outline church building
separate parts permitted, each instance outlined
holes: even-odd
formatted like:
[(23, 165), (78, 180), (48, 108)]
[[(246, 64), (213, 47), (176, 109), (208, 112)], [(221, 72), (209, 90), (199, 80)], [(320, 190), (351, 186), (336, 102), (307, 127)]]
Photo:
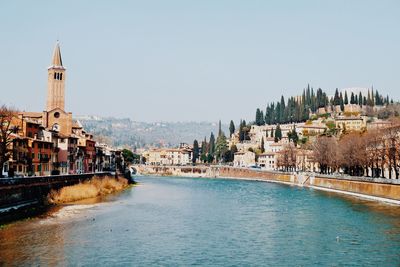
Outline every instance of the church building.
[(72, 130), (72, 112), (65, 112), (65, 92), (66, 70), (62, 62), (60, 47), (59, 43), (57, 42), (53, 55), (52, 59), (52, 63), (48, 70), (48, 77), (47, 100), (46, 108), (43, 114), (43, 126), (47, 128), (51, 129), (64, 135), (70, 135)]

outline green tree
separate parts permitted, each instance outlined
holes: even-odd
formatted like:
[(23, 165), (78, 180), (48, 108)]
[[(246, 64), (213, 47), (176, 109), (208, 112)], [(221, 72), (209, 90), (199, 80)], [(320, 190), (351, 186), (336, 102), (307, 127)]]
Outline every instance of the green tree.
[(216, 160), (220, 162), (225, 160), (224, 159), (225, 155), (228, 150), (228, 146), (226, 136), (225, 138), (225, 134), (222, 133), (221, 135), (217, 137), (215, 152), (215, 154)]
[(264, 141), (264, 137), (262, 137), (261, 142), (260, 148), (261, 152), (262, 153), (266, 152), (265, 151), (264, 145), (265, 147)]
[(299, 140), (299, 138), (295, 127), (290, 131), (288, 133), (288, 137), (289, 141), (292, 141), (297, 147), (297, 144)]
[(344, 110), (344, 101), (343, 96), (341, 91), (340, 94), (340, 106), (342, 113)]
[(225, 162), (232, 162), (234, 159), (234, 154), (239, 151), (238, 150), (236, 146), (237, 145), (232, 145), (230, 149), (225, 153)]
[(347, 91), (345, 91), (344, 102), (345, 105), (348, 105), (349, 103), (347, 93)]
[(208, 154), (214, 156), (215, 152), (215, 138), (213, 133), (211, 131), (210, 140), (209, 138)]
[(221, 120), (219, 120), (218, 132), (218, 136), (220, 136), (222, 133), (222, 129)]
[(199, 156), (199, 144), (197, 140), (194, 140), (193, 145), (193, 153), (192, 162), (195, 163), (196, 163), (198, 158), (199, 158), (200, 154)]
[(131, 150), (125, 149), (122, 150), (122, 155), (125, 161), (125, 162), (130, 163), (134, 163), (135, 159), (134, 153)]
[(231, 119), (229, 128), (230, 136), (229, 137), (233, 136), (231, 135), (234, 134), (235, 130), (235, 126), (233, 120), (232, 121)]
[(340, 105), (340, 97), (339, 92), (337, 87), (335, 91), (334, 99), (333, 103), (335, 106)]
[(351, 94), (350, 100), (350, 104), (355, 104), (355, 96), (353, 92)]
[(207, 161), (208, 163), (212, 163), (214, 160), (214, 156), (212, 154), (208, 154), (207, 157)]
[(203, 143), (202, 141), (201, 152), (200, 160), (205, 163), (206, 162), (207, 162), (208, 146), (208, 144), (206, 138), (205, 136)]
[[(239, 141), (242, 142), (245, 138), (244, 132), (243, 128), (244, 128), (242, 119), (240, 122), (239, 129)], [(244, 123), (245, 125), (245, 122)]]
[(261, 116), (262, 116), (261, 112), (259, 108), (257, 108), (256, 113), (255, 120), (255, 124), (258, 126), (262, 125), (262, 120)]
[(277, 142), (282, 139), (282, 132), (279, 124), (278, 124), (275, 131), (275, 137), (274, 141)]

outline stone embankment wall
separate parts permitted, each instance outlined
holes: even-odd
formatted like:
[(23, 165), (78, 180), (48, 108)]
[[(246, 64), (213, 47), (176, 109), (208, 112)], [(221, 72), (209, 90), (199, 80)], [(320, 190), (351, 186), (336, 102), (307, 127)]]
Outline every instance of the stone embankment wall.
[(28, 209), (31, 207), (41, 206), (47, 200), (47, 196), (51, 190), (55, 189), (56, 190), (66, 186), (77, 184), (80, 182), (91, 179), (94, 176), (103, 177), (111, 175), (111, 174), (107, 172), (105, 173), (97, 173), (74, 175), (67, 175), (47, 176), (37, 177), (15, 178), (4, 178), (0, 179), (0, 222), (8, 216), (12, 217), (14, 213), (18, 215), (21, 214), (20, 210)]
[(400, 201), (400, 181), (391, 179), (380, 179), (361, 177), (349, 177), (317, 175), (312, 173), (293, 173), (293, 174), (277, 172), (271, 172), (247, 169), (243, 169), (224, 167), (219, 169), (219, 177), (246, 178), (250, 178), (269, 181), (273, 181), (308, 187), (313, 187), (319, 189), (324, 189), (341, 191), (345, 193), (350, 193), (387, 199), (391, 200)]
[(147, 167), (141, 171), (144, 174), (181, 176), (192, 177), (213, 177), (246, 179), (259, 180), (282, 183), (300, 186), (310, 187), (323, 190), (335, 191), (369, 197), (386, 199), (394, 203), (400, 204), (400, 181), (393, 179), (385, 179), (361, 177), (337, 176), (321, 175), (313, 173), (290, 173), (265, 171), (254, 169), (226, 167), (214, 166), (210, 167), (206, 166), (190, 166), (185, 167), (173, 166), (164, 166), (162, 167)]
[(146, 166), (140, 165), (142, 166), (137, 166), (138, 172), (141, 174), (149, 175), (172, 176), (198, 177), (211, 177), (213, 176), (211, 172), (212, 170), (210, 167), (206, 166)]

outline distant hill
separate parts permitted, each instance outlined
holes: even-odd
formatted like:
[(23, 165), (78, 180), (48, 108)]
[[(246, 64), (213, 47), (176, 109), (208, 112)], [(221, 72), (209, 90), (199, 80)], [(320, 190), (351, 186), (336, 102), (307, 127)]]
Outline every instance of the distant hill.
[[(209, 138), (211, 132), (218, 133), (218, 123), (206, 122), (156, 122), (152, 123), (132, 121), (128, 118), (115, 118), (111, 117), (105, 118), (97, 116), (78, 116), (74, 118), (79, 120), (87, 131), (110, 143), (115, 146), (128, 146), (133, 148), (160, 147), (177, 147), (181, 142), (192, 144), (194, 139), (201, 141), (205, 136)], [(222, 125), (222, 129), (228, 134), (228, 125)]]

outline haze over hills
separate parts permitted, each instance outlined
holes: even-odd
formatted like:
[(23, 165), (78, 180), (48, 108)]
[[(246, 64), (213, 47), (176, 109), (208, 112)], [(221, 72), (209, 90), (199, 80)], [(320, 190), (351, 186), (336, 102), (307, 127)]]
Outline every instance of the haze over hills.
[[(79, 120), (87, 131), (99, 137), (101, 141), (105, 141), (116, 146), (128, 146), (132, 148), (165, 147), (177, 147), (181, 142), (192, 144), (194, 139), (201, 141), (205, 137), (209, 138), (211, 132), (217, 133), (218, 129), (218, 122), (153, 122), (151, 123), (134, 121), (128, 118), (101, 117), (97, 116), (76, 116), (75, 119)], [(228, 134), (228, 126), (223, 124), (222, 129)]]

